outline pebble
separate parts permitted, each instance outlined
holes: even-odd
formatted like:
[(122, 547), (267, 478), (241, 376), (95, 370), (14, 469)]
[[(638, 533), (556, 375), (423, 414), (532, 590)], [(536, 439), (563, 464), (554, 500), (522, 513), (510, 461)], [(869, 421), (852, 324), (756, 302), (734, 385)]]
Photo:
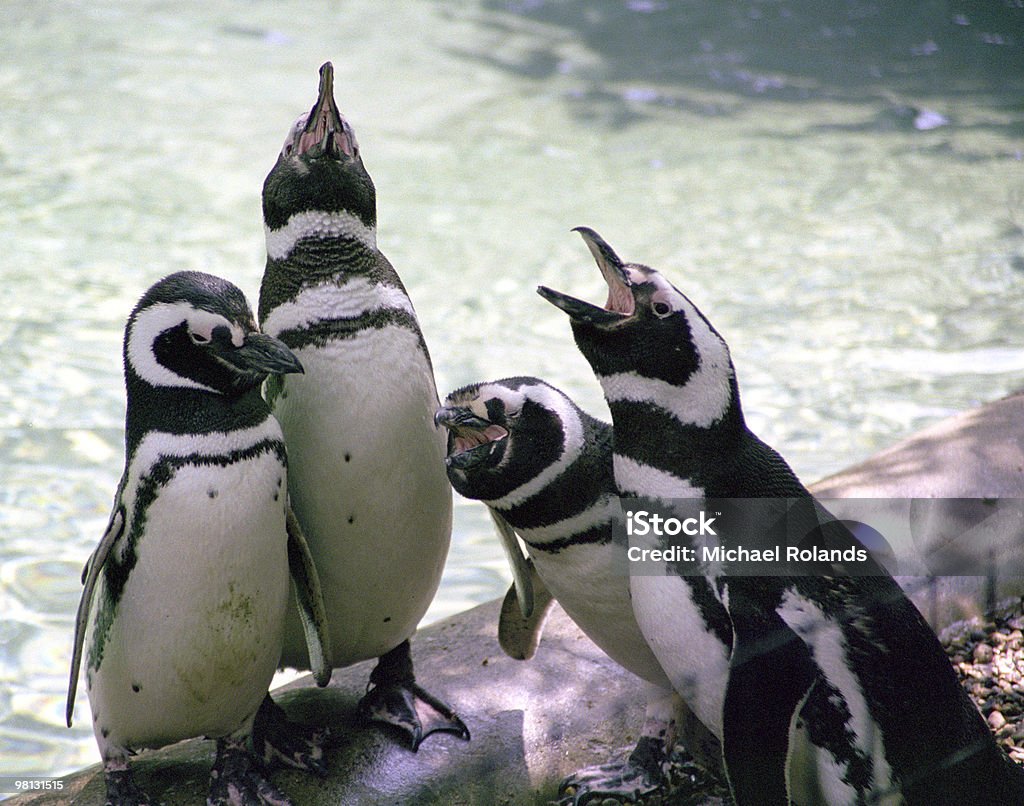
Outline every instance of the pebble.
[[(957, 676), (985, 718), (997, 742), (1015, 763), (1024, 765), (1024, 625), (1024, 600), (1002, 603), (986, 623), (960, 622), (944, 630), (940, 638)], [(702, 777), (698, 767), (687, 768), (691, 778), (681, 800), (652, 798), (638, 802), (654, 806), (665, 806), (669, 803), (685, 806), (728, 806), (732, 803), (723, 785), (709, 777)]]
[(1024, 637), (1024, 601), (1009, 601), (998, 607), (987, 623), (963, 622), (949, 626), (940, 637), (959, 679), (987, 720), (999, 745), (1018, 763), (1024, 763)]

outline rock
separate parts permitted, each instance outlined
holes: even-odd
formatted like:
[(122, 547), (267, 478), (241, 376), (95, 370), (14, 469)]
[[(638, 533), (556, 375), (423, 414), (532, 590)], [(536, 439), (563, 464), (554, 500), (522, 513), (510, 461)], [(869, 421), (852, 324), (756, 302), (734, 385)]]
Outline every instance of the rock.
[[(372, 661), (336, 671), (328, 688), (316, 689), (307, 676), (274, 693), (291, 716), (303, 722), (330, 725), (334, 739), (326, 755), (331, 774), (325, 779), (290, 770), (277, 770), (273, 781), (300, 806), (308, 804), (357, 804), (361, 806), (479, 806), (533, 804), (555, 799), (558, 782), (576, 769), (605, 760), (637, 739), (645, 706), (640, 681), (620, 668), (591, 643), (557, 606), (552, 609), (540, 647), (532, 661), (514, 661), (503, 654), (496, 641), (496, 627), (500, 603), (494, 600), (422, 630), (412, 639), (418, 681), (445, 701), (454, 704), (473, 736), (469, 742), (438, 733), (428, 738), (416, 753), (409, 752), (388, 729), (359, 723), (355, 705), (364, 692)], [(214, 747), (211, 741), (192, 740), (167, 748), (142, 753), (132, 762), (140, 787), (166, 806), (204, 803)], [(106, 796), (99, 764), (65, 778), (65, 789), (56, 795), (14, 797), (8, 804), (58, 804), (73, 801), (78, 806), (102, 806)]]
[[(987, 500), (1005, 500), (1007, 520), (1020, 522), (1019, 502), (1024, 492), (1024, 393), (1018, 393), (936, 423), (857, 465), (813, 484), (812, 491), (822, 499), (872, 499), (877, 507), (889, 507), (888, 518), (901, 523), (908, 522), (922, 553), (945, 561), (936, 577), (897, 576), (898, 580), (936, 631), (960, 619), (979, 619), (1000, 600), (1024, 596), (1024, 545), (1016, 528), (985, 529)], [(971, 539), (949, 547), (950, 543), (960, 538), (966, 527)], [(958, 569), (971, 568), (975, 573), (958, 577)], [(1005, 626), (1020, 630), (1024, 625), (1019, 621)]]
[[(323, 780), (288, 769), (275, 772), (274, 781), (300, 805), (355, 804), (362, 806), (534, 806), (554, 799), (560, 779), (582, 767), (606, 760), (635, 742), (643, 716), (642, 685), (606, 657), (555, 607), (535, 657), (527, 662), (510, 660), (497, 646), (496, 625), (500, 603), (495, 600), (420, 631), (413, 640), (419, 682), (457, 708), (474, 737), (467, 743), (450, 736), (431, 736), (414, 755), (383, 728), (358, 724), (354, 706), (364, 691), (371, 662), (338, 671), (325, 691), (313, 688), (307, 676), (277, 696), (294, 719), (332, 726), (334, 741), (326, 753), (330, 774)], [(823, 498), (1024, 497), (1024, 396), (1015, 395), (937, 424), (863, 462), (812, 487)], [(1019, 694), (1000, 685), (997, 653), (1013, 650), (1016, 668), (1023, 669), (1020, 647), (1024, 616), (1020, 606), (1024, 580), (995, 577), (956, 578), (954, 583), (914, 589), (915, 600), (937, 629), (953, 625), (945, 632), (958, 674), (1002, 731), (1009, 729), (1003, 742), (1014, 759), (1023, 760)], [(195, 740), (140, 755), (134, 763), (141, 786), (167, 806), (202, 803), (214, 750), (211, 742)], [(63, 792), (11, 798), (9, 805), (74, 803), (78, 806), (100, 806), (105, 796), (99, 765), (66, 777)], [(1017, 597), (994, 616), (1007, 640), (996, 646), (983, 619), (999, 594)]]

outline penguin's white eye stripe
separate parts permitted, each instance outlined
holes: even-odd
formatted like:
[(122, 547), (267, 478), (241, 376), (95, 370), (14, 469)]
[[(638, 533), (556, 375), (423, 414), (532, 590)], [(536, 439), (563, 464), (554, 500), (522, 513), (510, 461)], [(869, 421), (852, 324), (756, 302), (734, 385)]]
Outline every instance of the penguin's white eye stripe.
[(240, 326), (228, 320), (224, 316), (200, 309), (192, 308), (192, 312), (187, 317), (187, 324), (189, 333), (193, 340), (199, 343), (207, 343), (212, 340), (214, 331), (218, 328), (226, 328), (230, 331), (232, 344), (236, 347), (241, 347), (244, 342), (245, 334)]
[(209, 342), (216, 327), (228, 327), (231, 332), (232, 343), (240, 347), (244, 341), (244, 333), (238, 325), (229, 321), (220, 315), (196, 308), (188, 302), (157, 303), (140, 310), (136, 315), (130, 327), (127, 342), (127, 359), (134, 372), (147, 382), (155, 386), (194, 388), (210, 391), (216, 391), (211, 387), (175, 373), (158, 361), (153, 348), (158, 337), (163, 333), (185, 323), (190, 334), (198, 334)]
[[(563, 431), (563, 440), (562, 451), (558, 458), (532, 479), (498, 499), (486, 502), (491, 506), (501, 509), (520, 503), (534, 496), (554, 479), (563, 473), (581, 453), (584, 447), (583, 425), (572, 403), (551, 387), (544, 385), (528, 385), (506, 394), (514, 394), (519, 400), (520, 411), (525, 400), (531, 400), (552, 412), (561, 424)], [(501, 395), (506, 400), (506, 395)]]
[(289, 131), (281, 150), (281, 156), (288, 156), (294, 148), (295, 143), (300, 131), (304, 129), (308, 118), (308, 112), (298, 118)]
[(652, 309), (657, 316), (662, 317), (667, 316), (673, 312), (677, 311), (684, 310), (688, 307), (685, 296), (672, 287), (665, 288), (663, 287), (655, 291), (651, 296), (651, 305)]
[(648, 277), (644, 272), (633, 266), (628, 265), (623, 267), (630, 284), (635, 285), (641, 284), (647, 281)]

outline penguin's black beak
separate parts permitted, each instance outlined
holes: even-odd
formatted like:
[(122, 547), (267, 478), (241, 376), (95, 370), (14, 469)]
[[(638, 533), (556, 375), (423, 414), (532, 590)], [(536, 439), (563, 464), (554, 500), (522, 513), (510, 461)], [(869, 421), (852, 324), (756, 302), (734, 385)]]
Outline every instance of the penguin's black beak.
[(599, 327), (610, 327), (619, 323), (625, 318), (622, 314), (603, 308), (551, 289), (545, 286), (540, 286), (536, 289), (542, 297), (567, 313), (574, 322), (586, 323)]
[(303, 373), (304, 369), (298, 359), (283, 342), (271, 336), (257, 332), (250, 332), (245, 337), (242, 346), (221, 353), (220, 358), (227, 364), (242, 378), (255, 379), (257, 383), (270, 374), (282, 374)]
[(629, 276), (624, 263), (598, 233), (588, 227), (576, 227), (573, 231), (580, 233), (595, 259), (609, 289), (607, 302), (603, 308), (542, 286), (538, 287), (538, 294), (567, 313), (574, 321), (607, 328), (621, 323), (635, 312), (636, 307)]
[(435, 426), (448, 428), (450, 430), (455, 430), (461, 427), (479, 429), (484, 429), (493, 424), (489, 421), (478, 416), (469, 408), (464, 406), (451, 405), (439, 407), (433, 417)]
[(339, 157), (342, 153), (353, 159), (358, 153), (358, 147), (353, 130), (341, 114), (334, 99), (333, 86), (334, 75), (332, 63), (328, 61), (321, 66), (318, 99), (309, 114), (305, 126), (298, 136), (296, 155), (303, 155), (318, 147), (325, 156)]
[(508, 437), (508, 431), (504, 428), (478, 416), (466, 406), (441, 406), (434, 415), (434, 424), (439, 427), (443, 426), (449, 430), (447, 466), (459, 469), (467, 469), (476, 465), (488, 458), (498, 444)]

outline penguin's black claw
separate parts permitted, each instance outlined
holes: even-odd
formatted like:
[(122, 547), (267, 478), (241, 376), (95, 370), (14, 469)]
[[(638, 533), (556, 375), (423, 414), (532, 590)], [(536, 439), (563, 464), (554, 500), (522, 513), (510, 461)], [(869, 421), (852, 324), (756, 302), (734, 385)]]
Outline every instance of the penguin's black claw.
[(468, 741), (470, 737), (468, 729), (451, 708), (414, 682), (376, 685), (359, 702), (359, 709), (364, 718), (396, 726), (409, 736), (411, 749), (415, 752), (423, 741), (431, 734), (437, 732), (448, 732)]
[(464, 723), (449, 706), (426, 691), (415, 682), (409, 641), (407, 640), (379, 658), (378, 664), (371, 673), (367, 693), (359, 702), (359, 712), (364, 718), (396, 726), (409, 736), (411, 749), (415, 752), (423, 740), (435, 732), (447, 732), (469, 741), (470, 735)]
[(108, 769), (103, 770), (107, 794), (106, 806), (155, 806), (156, 802), (151, 799), (138, 787), (130, 770), (125, 766), (124, 768)]
[(292, 801), (273, 785), (267, 777), (265, 767), (257, 757), (247, 750), (244, 744), (230, 739), (218, 739), (216, 758), (211, 773), (207, 806), (292, 806)]
[(260, 706), (253, 726), (253, 744), (257, 753), (267, 765), (279, 763), (289, 767), (312, 772), (324, 778), (328, 772), (323, 748), (329, 737), (329, 727), (309, 726), (291, 721), (281, 707), (267, 694)]

